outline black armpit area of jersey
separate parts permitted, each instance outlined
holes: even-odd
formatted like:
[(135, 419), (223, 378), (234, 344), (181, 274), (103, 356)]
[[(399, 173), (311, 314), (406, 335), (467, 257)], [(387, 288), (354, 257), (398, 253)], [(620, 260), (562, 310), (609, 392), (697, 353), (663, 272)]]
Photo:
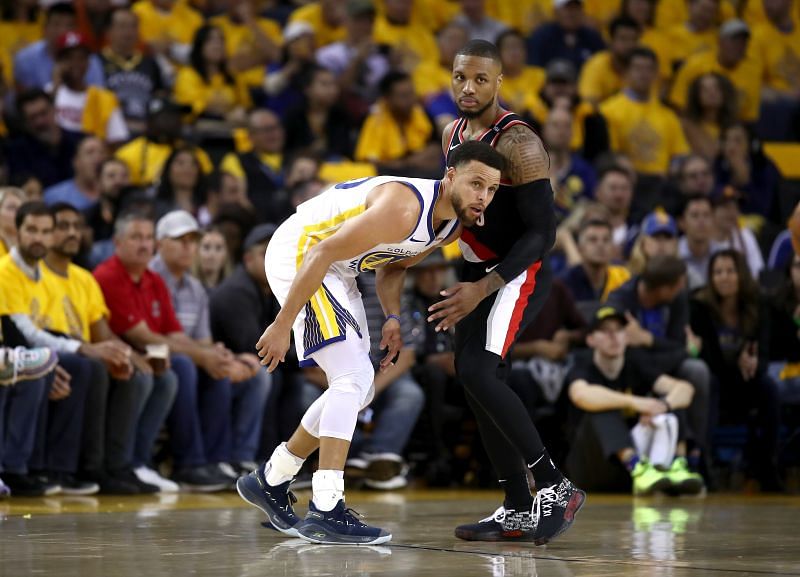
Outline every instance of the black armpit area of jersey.
[(535, 181), (516, 186), (512, 189), (520, 217), (525, 226), (525, 231), (514, 243), (511, 249), (495, 270), (507, 284), (536, 262), (542, 259), (552, 248), (555, 242), (557, 221), (554, 209), (554, 194), (549, 179), (540, 179)]

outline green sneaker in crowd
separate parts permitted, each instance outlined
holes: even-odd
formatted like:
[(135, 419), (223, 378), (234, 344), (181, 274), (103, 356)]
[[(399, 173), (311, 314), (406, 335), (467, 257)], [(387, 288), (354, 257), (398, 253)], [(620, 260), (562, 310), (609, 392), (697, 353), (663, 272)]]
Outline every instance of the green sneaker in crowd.
[(672, 484), (668, 476), (668, 472), (662, 471), (658, 469), (646, 460), (642, 459), (636, 465), (631, 474), (633, 481), (633, 494), (639, 496), (650, 495), (659, 491), (664, 491), (670, 488)]
[(689, 471), (687, 460), (683, 457), (676, 457), (667, 473), (668, 477), (674, 489), (678, 494), (689, 495), (696, 495), (701, 493), (705, 488), (704, 481), (701, 475), (695, 472)]

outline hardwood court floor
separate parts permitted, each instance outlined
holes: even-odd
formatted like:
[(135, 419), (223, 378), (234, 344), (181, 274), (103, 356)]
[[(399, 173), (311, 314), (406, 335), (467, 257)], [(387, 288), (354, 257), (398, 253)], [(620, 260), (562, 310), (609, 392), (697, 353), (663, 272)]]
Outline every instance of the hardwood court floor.
[[(350, 493), (347, 502), (376, 524), (389, 528), (395, 537), (387, 546), (365, 547), (312, 545), (297, 539), (287, 539), (259, 525), (263, 514), (241, 502), (235, 494), (116, 498), (75, 498), (15, 499), (0, 503), (0, 577), (36, 576), (81, 577), (227, 576), (244, 577), (320, 576), (507, 577), (512, 575), (550, 577), (627, 576), (655, 577), (800, 575), (800, 497), (713, 496), (702, 500), (637, 499), (591, 494), (573, 529), (546, 548), (525, 544), (466, 543), (451, 536), (454, 525), (489, 515), (500, 501), (499, 492), (410, 491), (391, 494)], [(308, 493), (300, 493), (301, 512), (305, 511)]]

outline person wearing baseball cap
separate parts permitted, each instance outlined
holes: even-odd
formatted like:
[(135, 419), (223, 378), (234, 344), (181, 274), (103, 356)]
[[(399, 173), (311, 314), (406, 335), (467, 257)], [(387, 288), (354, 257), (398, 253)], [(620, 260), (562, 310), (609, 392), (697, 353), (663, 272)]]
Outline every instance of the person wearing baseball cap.
[(643, 220), (639, 233), (631, 251), (631, 255), (628, 265), (629, 270), (634, 274), (641, 274), (648, 259), (658, 255), (678, 255), (678, 240), (679, 232), (675, 219), (665, 211), (660, 208), (648, 214)]
[(619, 491), (631, 486), (635, 495), (647, 495), (657, 492), (696, 494), (703, 490), (704, 484), (700, 474), (689, 471), (686, 458), (686, 445), (679, 437), (679, 421), (672, 411), (687, 408), (692, 402), (694, 390), (689, 382), (671, 377), (662, 372), (649, 361), (649, 357), (628, 349), (627, 325), (629, 316), (618, 308), (604, 305), (593, 314), (587, 339), (589, 350), (578, 353), (564, 383), (574, 410), (574, 434), (566, 465), (572, 477), (593, 490)]
[(760, 62), (752, 55), (747, 54), (750, 37), (750, 29), (744, 21), (737, 19), (732, 19), (723, 23), (720, 28), (716, 50), (705, 50), (689, 56), (677, 74), (668, 99), (681, 110), (685, 108), (689, 87), (696, 78), (707, 73), (716, 72), (728, 78), (738, 91), (739, 118), (746, 122), (756, 121), (759, 114), (762, 71)]
[[(66, 32), (76, 30), (78, 24), (75, 9), (71, 2), (57, 2), (50, 5), (45, 11), (45, 15), (43, 31), (43, 39), (28, 45), (18, 51), (14, 58), (14, 82), (21, 91), (36, 89), (45, 89), (53, 82), (56, 53), (59, 40)], [(89, 65), (84, 79), (87, 85), (105, 86), (105, 79), (101, 62), (96, 55), (91, 55), (89, 59)]]
[(54, 98), (58, 123), (63, 129), (93, 135), (110, 143), (126, 141), (129, 137), (129, 132), (116, 95), (111, 91), (101, 87), (87, 85), (86, 78), (90, 62), (91, 50), (86, 39), (80, 32), (68, 31), (60, 36), (56, 44), (56, 67), (54, 77)]

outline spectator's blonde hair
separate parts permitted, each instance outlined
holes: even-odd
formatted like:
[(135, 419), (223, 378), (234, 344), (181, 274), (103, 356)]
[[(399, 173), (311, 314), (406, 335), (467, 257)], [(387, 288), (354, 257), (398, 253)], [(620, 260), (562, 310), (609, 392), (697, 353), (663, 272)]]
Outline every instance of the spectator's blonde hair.
[(27, 195), (25, 191), (20, 188), (16, 187), (8, 186), (0, 187), (0, 207), (4, 204), (5, 200), (10, 196), (16, 196), (20, 201), (25, 202), (27, 199)]

